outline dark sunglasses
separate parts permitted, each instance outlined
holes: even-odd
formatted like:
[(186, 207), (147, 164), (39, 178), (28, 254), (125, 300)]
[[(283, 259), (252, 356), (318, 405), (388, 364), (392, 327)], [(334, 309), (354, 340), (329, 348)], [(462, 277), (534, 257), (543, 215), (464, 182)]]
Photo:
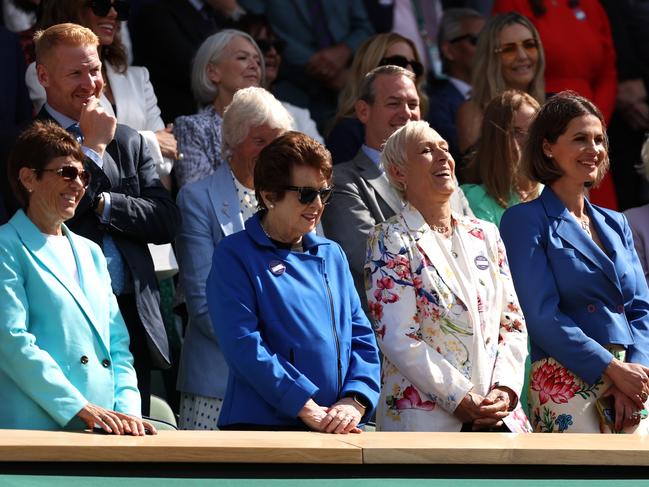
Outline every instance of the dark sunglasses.
[(467, 34), (461, 35), (452, 39), (451, 38), (448, 42), (452, 44), (462, 42), (466, 40), (467, 41), (471, 44), (471, 45), (476, 46), (478, 41), (478, 36), (469, 33)]
[(114, 8), (117, 14), (117, 20), (123, 21), (128, 19), (130, 8), (130, 3), (126, 0), (88, 0), (87, 5), (97, 17), (106, 17), (109, 13), (111, 7)]
[(66, 181), (70, 182), (75, 181), (78, 176), (84, 188), (86, 188), (89, 184), (91, 176), (87, 170), (80, 170), (73, 166), (66, 166), (56, 169), (42, 169), (36, 172), (52, 172), (63, 178)]
[(295, 191), (298, 193), (298, 198), (299, 202), (306, 205), (310, 204), (314, 201), (317, 196), (319, 196), (322, 204), (326, 204), (332, 196), (333, 192), (333, 187), (327, 187), (320, 189), (309, 187), (286, 186), (285, 188), (286, 190)]
[(281, 54), (286, 46), (286, 44), (283, 40), (279, 39), (267, 40), (269, 39), (254, 39), (263, 55), (266, 54), (274, 48), (278, 54)]
[(405, 56), (397, 55), (386, 57), (380, 59), (379, 66), (390, 65), (395, 65), (407, 69), (409, 65), (417, 78), (424, 74), (424, 69), (423, 64), (419, 62), (414, 60), (408, 60)]

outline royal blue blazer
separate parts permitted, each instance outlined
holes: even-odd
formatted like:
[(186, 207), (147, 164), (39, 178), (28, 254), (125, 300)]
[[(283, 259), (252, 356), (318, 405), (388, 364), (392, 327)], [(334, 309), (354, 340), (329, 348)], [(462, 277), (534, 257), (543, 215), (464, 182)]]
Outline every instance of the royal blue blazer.
[(649, 292), (633, 242), (630, 228), (623, 214), (585, 202), (585, 208), (606, 251), (605, 252), (589, 237), (551, 189), (547, 186), (538, 199), (512, 207), (506, 211), (501, 221), (500, 230), (505, 244), (516, 291), (526, 319), (531, 345), (531, 360), (535, 361), (545, 357), (552, 357), (591, 384), (600, 377), (612, 359), (612, 354), (604, 347), (609, 344), (622, 345), (626, 350), (626, 361), (649, 365)]

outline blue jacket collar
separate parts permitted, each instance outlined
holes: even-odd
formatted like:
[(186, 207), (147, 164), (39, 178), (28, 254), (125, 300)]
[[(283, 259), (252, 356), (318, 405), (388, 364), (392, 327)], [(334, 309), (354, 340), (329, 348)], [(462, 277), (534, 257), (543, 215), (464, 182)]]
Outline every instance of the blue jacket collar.
[(613, 261), (616, 255), (616, 244), (610, 237), (611, 223), (605, 213), (598, 207), (591, 204), (586, 197), (584, 202), (586, 214), (592, 219), (594, 227), (602, 243), (608, 252), (608, 255), (590, 238), (580, 226), (576, 219), (572, 217), (566, 207), (549, 186), (545, 186), (540, 198), (549, 217), (557, 218), (554, 227), (557, 235), (567, 242), (597, 267), (619, 288), (620, 285)]
[[(261, 219), (267, 210), (260, 210), (252, 217), (245, 222), (245, 230), (254, 242), (263, 247), (267, 247), (273, 249), (277, 249), (277, 248), (265, 233), (261, 225)], [(331, 241), (319, 236), (314, 231), (308, 233), (303, 236), (303, 246), (305, 251), (310, 251), (321, 245), (329, 245)]]

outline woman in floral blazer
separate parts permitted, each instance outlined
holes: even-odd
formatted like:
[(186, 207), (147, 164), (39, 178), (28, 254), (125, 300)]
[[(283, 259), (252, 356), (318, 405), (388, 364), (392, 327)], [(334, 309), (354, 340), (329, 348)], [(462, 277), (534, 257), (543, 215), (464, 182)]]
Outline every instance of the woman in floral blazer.
[(369, 239), (366, 266), (366, 285), (371, 317), (383, 356), (382, 389), (377, 412), (377, 427), (381, 430), (418, 431), (449, 431), (487, 429), (529, 431), (529, 423), (518, 402), (524, 378), (524, 362), (527, 355), (527, 333), (510, 276), (504, 249), (497, 229), (493, 224), (451, 213), (449, 199), (455, 188), (453, 180), (454, 162), (448, 151), (448, 144), (425, 122), (410, 122), (392, 135), (386, 143), (382, 156), (382, 163), (391, 182), (408, 203), (401, 213), (376, 227)]

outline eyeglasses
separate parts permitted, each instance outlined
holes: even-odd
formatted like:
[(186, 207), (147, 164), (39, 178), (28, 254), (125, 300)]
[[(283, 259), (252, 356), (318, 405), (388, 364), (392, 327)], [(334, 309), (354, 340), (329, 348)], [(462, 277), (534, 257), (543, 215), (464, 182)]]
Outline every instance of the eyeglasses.
[(310, 204), (314, 201), (317, 196), (319, 196), (322, 204), (327, 204), (332, 195), (333, 191), (333, 187), (327, 187), (319, 189), (308, 187), (286, 186), (285, 188), (286, 190), (295, 191), (298, 193), (298, 198), (299, 202), (306, 205)]
[(86, 188), (89, 184), (91, 176), (87, 170), (80, 170), (73, 166), (66, 166), (56, 169), (41, 169), (36, 172), (52, 172), (63, 178), (66, 181), (70, 182), (74, 181), (79, 178), (84, 188)]
[(127, 20), (129, 15), (130, 5), (127, 0), (88, 0), (87, 5), (97, 17), (106, 17), (109, 13), (111, 7), (114, 8), (117, 14), (117, 20)]
[(279, 39), (271, 39), (273, 40), (265, 39), (254, 39), (263, 55), (270, 52), (274, 48), (278, 54), (281, 54), (286, 46), (286, 44), (283, 40)]
[(472, 46), (476, 46), (478, 41), (478, 36), (474, 34), (467, 33), (459, 36), (452, 39), (448, 40), (449, 43), (453, 44), (465, 41), (465, 40), (469, 42)]
[(511, 60), (515, 58), (518, 52), (520, 47), (529, 55), (536, 54), (539, 48), (537, 40), (531, 38), (525, 40), (521, 42), (512, 43), (508, 43), (503, 45), (498, 48), (494, 49), (494, 53), (499, 54), (504, 58)]
[(407, 69), (409, 65), (417, 78), (424, 74), (424, 69), (423, 64), (415, 60), (408, 60), (405, 56), (399, 55), (395, 55), (393, 56), (385, 57), (380, 60), (379, 66), (390, 65), (395, 65)]

